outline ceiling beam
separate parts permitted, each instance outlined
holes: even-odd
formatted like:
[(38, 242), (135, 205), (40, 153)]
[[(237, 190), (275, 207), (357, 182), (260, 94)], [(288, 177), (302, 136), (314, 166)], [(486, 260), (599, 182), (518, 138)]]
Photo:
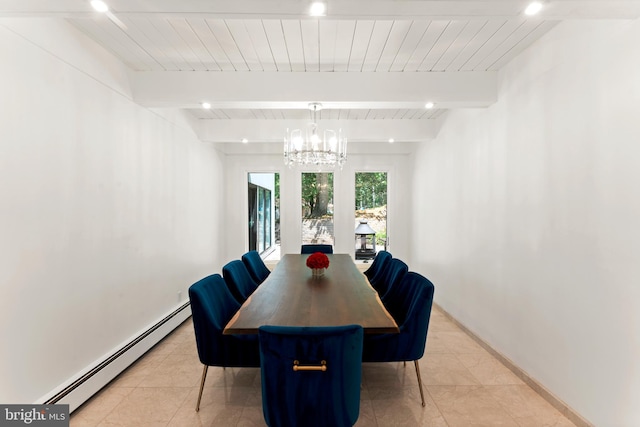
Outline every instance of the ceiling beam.
[(308, 72), (303, 73), (289, 72), (262, 72), (258, 73), (228, 72), (206, 72), (152, 71), (147, 72), (132, 72), (132, 84), (134, 101), (147, 107), (201, 108), (201, 103), (206, 100), (215, 108), (258, 108), (307, 109), (310, 102), (321, 102), (324, 108), (409, 108), (423, 108), (426, 102), (434, 102), (438, 108), (475, 107), (485, 107), (497, 101), (497, 72), (388, 73)]
[[(397, 142), (423, 142), (431, 140), (436, 137), (436, 121), (427, 119), (413, 120), (391, 119), (393, 120), (318, 120), (318, 126), (320, 133), (325, 129), (342, 130), (350, 143), (371, 142), (387, 142), (392, 138)], [(223, 143), (239, 143), (244, 137), (251, 143), (282, 143), (287, 129), (303, 129), (309, 121), (301, 120), (267, 120), (253, 119), (245, 120), (241, 119), (231, 120), (204, 120), (199, 120), (196, 130), (198, 138), (204, 142)]]
[[(419, 144), (399, 142), (392, 143), (386, 142), (372, 142), (353, 144), (349, 142), (348, 149), (348, 159), (358, 155), (366, 155), (369, 161), (373, 155), (400, 155), (398, 154), (410, 155), (415, 152)], [(217, 150), (227, 155), (274, 155), (283, 158), (283, 147), (281, 142), (277, 143), (267, 143), (251, 141), (245, 144), (231, 143), (219, 143), (213, 144)], [(308, 167), (316, 168), (310, 165)]]
[[(473, 19), (512, 18), (522, 14), (530, 0), (375, 0), (328, 0), (328, 19)], [(188, 17), (196, 15), (203, 18), (244, 19), (318, 19), (307, 16), (310, 2), (296, 0), (106, 0), (114, 14), (120, 17), (157, 17), (164, 14), (174, 16)], [(635, 0), (554, 0), (548, 2), (539, 16), (543, 19), (611, 19), (615, 18), (634, 19), (640, 16), (640, 3)], [(77, 16), (95, 14), (88, 1), (70, 0), (0, 0), (0, 16)]]

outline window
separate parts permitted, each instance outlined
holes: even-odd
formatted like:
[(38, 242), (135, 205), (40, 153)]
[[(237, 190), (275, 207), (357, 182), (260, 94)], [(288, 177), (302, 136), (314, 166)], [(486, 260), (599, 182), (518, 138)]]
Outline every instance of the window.
[(387, 242), (387, 172), (356, 172), (355, 177), (355, 229), (364, 230), (363, 234), (356, 234), (355, 251), (356, 259), (372, 259), (379, 250), (386, 250)]
[(301, 202), (302, 210), (302, 244), (317, 243), (334, 245), (333, 208), (333, 173), (302, 173), (302, 198)]
[(275, 251), (276, 242), (279, 242), (279, 230), (277, 216), (279, 175), (275, 173), (249, 173), (248, 178), (248, 246), (249, 250), (257, 250), (262, 256)]

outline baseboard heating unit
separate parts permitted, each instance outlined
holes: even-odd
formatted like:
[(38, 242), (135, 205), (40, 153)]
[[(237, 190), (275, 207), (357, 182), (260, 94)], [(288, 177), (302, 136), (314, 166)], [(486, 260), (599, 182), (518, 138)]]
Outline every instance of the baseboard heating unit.
[(126, 344), (92, 368), (68, 384), (63, 386), (51, 396), (42, 398), (43, 404), (68, 404), (71, 413), (100, 390), (181, 324), (191, 316), (190, 303), (186, 302), (152, 326)]

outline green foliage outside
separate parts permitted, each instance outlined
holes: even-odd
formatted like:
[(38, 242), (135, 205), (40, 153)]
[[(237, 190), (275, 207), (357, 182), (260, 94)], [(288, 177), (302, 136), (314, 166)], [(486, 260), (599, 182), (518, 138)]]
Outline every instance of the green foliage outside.
[(326, 215), (330, 214), (330, 207), (333, 202), (333, 173), (302, 173), (302, 214), (303, 218), (320, 218)]
[(376, 241), (376, 245), (378, 245), (378, 247), (384, 247), (387, 238), (386, 231), (387, 230), (385, 230), (381, 232), (377, 232), (375, 236)]
[(356, 205), (354, 209), (358, 210), (369, 209), (384, 206), (387, 204), (387, 172), (382, 172), (366, 173), (356, 173), (355, 178), (356, 195), (355, 200)]
[(280, 174), (275, 172), (274, 177), (274, 202), (275, 214), (274, 218), (275, 222), (275, 238), (278, 243), (280, 240)]
[(387, 172), (362, 172), (355, 174), (355, 199), (356, 219), (367, 220), (369, 224), (376, 232), (376, 245), (380, 248), (384, 247), (387, 239), (386, 226), (387, 184)]
[[(370, 224), (376, 223), (376, 243), (381, 246), (385, 244), (386, 236), (387, 176), (387, 172), (364, 172), (355, 174), (355, 211), (368, 211), (357, 213), (357, 217), (370, 220)], [(303, 219), (321, 218), (332, 214), (333, 196), (333, 173), (302, 173), (302, 215)], [(276, 180), (276, 200), (279, 200), (279, 180)]]

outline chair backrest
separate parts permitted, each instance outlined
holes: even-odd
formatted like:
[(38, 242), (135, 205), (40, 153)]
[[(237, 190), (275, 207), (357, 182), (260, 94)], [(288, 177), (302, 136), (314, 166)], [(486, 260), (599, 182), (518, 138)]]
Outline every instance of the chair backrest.
[(383, 251), (378, 252), (373, 262), (369, 268), (364, 272), (365, 276), (370, 280), (372, 280), (383, 270), (385, 265), (392, 257), (391, 253), (383, 250)]
[[(361, 325), (348, 325), (332, 327), (297, 327), (265, 326), (259, 327), (260, 355), (261, 359), (263, 412), (265, 420), (270, 427), (298, 426), (313, 427), (333, 427), (352, 426), (359, 417), (363, 331)], [(326, 370), (307, 370), (311, 367), (318, 368), (325, 365)], [(300, 370), (294, 370), (294, 366), (299, 366)]]
[(328, 244), (302, 244), (301, 247), (301, 254), (311, 254), (317, 252), (321, 252), (327, 254), (333, 254), (333, 246)]
[(228, 286), (232, 294), (241, 305), (249, 296), (254, 292), (258, 285), (250, 274), (244, 263), (240, 260), (234, 260), (225, 265), (222, 270), (224, 280)]
[(241, 259), (247, 268), (247, 269), (256, 283), (260, 284), (270, 275), (270, 270), (266, 266), (264, 262), (257, 251), (253, 250), (246, 253), (242, 255)]
[[(434, 285), (425, 277), (415, 272), (408, 272), (397, 285), (390, 289), (384, 304), (400, 328), (400, 334), (388, 334), (387, 336), (391, 341), (375, 345), (376, 336), (371, 341), (374, 345), (365, 349), (364, 361), (404, 361), (420, 359), (424, 353), (434, 294)], [(380, 340), (384, 340), (383, 335)]]
[(384, 303), (387, 292), (407, 274), (408, 270), (408, 266), (402, 260), (395, 258), (393, 258), (386, 263), (384, 268), (380, 275), (380, 279), (372, 283), (371, 284), (378, 293)]
[(257, 337), (253, 340), (229, 335), (223, 335), (224, 327), (240, 307), (240, 305), (231, 294), (222, 277), (218, 273), (205, 277), (189, 287), (189, 295), (197, 347), (199, 358), (202, 363), (209, 366), (259, 366), (259, 349)]

